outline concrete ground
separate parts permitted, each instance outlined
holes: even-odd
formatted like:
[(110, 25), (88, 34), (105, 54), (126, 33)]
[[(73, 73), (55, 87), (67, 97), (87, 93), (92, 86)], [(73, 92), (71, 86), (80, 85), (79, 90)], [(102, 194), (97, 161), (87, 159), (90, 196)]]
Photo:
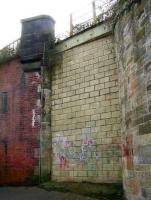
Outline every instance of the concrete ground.
[(44, 190), (36, 187), (0, 187), (0, 200), (94, 200), (94, 199), (77, 195), (75, 194), (67, 193), (63, 193), (54, 191), (50, 191), (50, 192)]

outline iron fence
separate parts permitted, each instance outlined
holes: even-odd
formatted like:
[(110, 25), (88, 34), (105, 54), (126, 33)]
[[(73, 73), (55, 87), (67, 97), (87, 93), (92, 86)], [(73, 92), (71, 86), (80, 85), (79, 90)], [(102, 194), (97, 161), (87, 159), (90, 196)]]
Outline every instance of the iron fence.
[[(57, 34), (55, 38), (56, 38), (56, 42), (65, 39), (74, 35), (94, 25), (104, 21), (112, 17), (114, 13), (114, 5), (116, 4), (117, 0), (95, 0), (88, 4), (87, 5), (79, 10), (76, 11), (71, 14), (70, 15), (67, 20), (68, 23), (66, 23), (66, 30), (61, 33)], [(17, 39), (17, 40), (8, 45), (2, 49), (0, 51), (0, 64), (10, 59), (18, 54), (20, 43), (20, 39)]]
[(74, 35), (94, 25), (104, 21), (112, 17), (114, 13), (114, 7), (117, 1), (118, 0), (95, 0), (88, 4), (87, 5), (79, 10), (76, 11), (71, 14), (70, 15), (68, 21), (68, 27), (66, 27), (66, 31), (56, 35), (56, 41), (62, 40)]
[(18, 54), (20, 42), (20, 39), (18, 39), (14, 41), (2, 49), (0, 51), (0, 63), (2, 63), (12, 58), (13, 57), (14, 57)]

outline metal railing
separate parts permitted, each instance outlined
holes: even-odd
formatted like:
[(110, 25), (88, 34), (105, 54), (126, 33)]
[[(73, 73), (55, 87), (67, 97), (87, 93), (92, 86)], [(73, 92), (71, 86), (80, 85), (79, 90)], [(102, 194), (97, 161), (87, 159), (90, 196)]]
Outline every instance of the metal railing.
[(14, 41), (2, 49), (0, 51), (0, 64), (3, 63), (8, 60), (16, 56), (17, 54), (18, 56), (18, 52), (20, 43), (20, 39), (18, 39)]
[(56, 41), (62, 40), (74, 35), (94, 25), (104, 21), (112, 17), (114, 13), (114, 7), (117, 1), (118, 0), (95, 0), (88, 4), (87, 5), (79, 10), (76, 11), (71, 14), (70, 15), (68, 21), (68, 27), (66, 27), (67, 30), (61, 33), (56, 35)]
[[(63, 31), (63, 33), (57, 34), (56, 37), (56, 42), (63, 40), (76, 34), (80, 32), (85, 30), (90, 27), (106, 20), (112, 17), (114, 13), (114, 5), (116, 4), (117, 0), (95, 0), (85, 6), (85, 7), (72, 13), (67, 20), (68, 20), (68, 25), (66, 25), (66, 31)], [(0, 64), (5, 62), (17, 55), (18, 55), (19, 48), (20, 44), (20, 39), (17, 39), (17, 40), (8, 45), (2, 49), (0, 51)]]

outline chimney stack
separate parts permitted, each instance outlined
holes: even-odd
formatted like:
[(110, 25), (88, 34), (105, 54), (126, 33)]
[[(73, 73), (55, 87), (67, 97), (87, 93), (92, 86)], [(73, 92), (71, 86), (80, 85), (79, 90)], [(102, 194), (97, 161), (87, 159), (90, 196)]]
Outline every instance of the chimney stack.
[(20, 54), (21, 61), (23, 65), (24, 71), (28, 71), (37, 70), (40, 68), (40, 62), (42, 61), (45, 47), (47, 47), (53, 45), (55, 36), (54, 35), (54, 26), (55, 22), (52, 17), (45, 15), (41, 15), (35, 17), (24, 19), (20, 22), (22, 22), (22, 32), (21, 37), (20, 52), (19, 50)]

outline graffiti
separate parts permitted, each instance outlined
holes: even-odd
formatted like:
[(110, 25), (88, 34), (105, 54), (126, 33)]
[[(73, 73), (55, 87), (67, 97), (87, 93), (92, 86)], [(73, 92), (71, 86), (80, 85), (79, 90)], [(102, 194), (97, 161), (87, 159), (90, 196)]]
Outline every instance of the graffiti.
[(35, 124), (40, 124), (41, 120), (41, 116), (38, 108), (34, 109), (32, 109), (32, 128), (33, 128), (37, 125)]
[(123, 157), (124, 157), (128, 158), (130, 153), (129, 154), (129, 149), (127, 145), (125, 144), (124, 143), (122, 147), (123, 149)]
[(137, 178), (132, 179), (128, 180), (128, 185), (131, 191), (134, 196), (138, 197), (142, 196), (141, 193), (141, 189), (139, 181), (138, 182)]
[[(133, 150), (133, 146), (134, 144), (132, 136), (127, 136), (126, 139), (126, 141), (122, 146), (123, 157), (128, 170), (134, 169), (133, 168), (134, 163), (137, 164), (151, 164), (151, 153), (150, 155), (151, 150), (151, 146), (149, 145), (143, 146), (139, 146), (138, 149), (138, 155), (136, 156), (134, 155)], [(135, 139), (136, 141), (136, 138)]]
[(95, 145), (95, 141), (94, 140), (90, 138), (90, 139), (83, 140), (82, 143), (81, 150), (79, 154), (79, 157), (80, 161), (86, 161), (90, 158), (93, 158), (98, 159), (99, 157), (98, 153), (97, 153)]
[(36, 118), (36, 114), (35, 109), (32, 109), (32, 128), (33, 126), (34, 128), (36, 119), (34, 118)]
[[(37, 87), (41, 82), (41, 75), (35, 72), (23, 73), (22, 68), (20, 61), (15, 59), (3, 68), (0, 75), (0, 79), (3, 84), (0, 85), (0, 90), (8, 93), (8, 106), (9, 110), (4, 115), (0, 117), (0, 168), (0, 185), (7, 185), (21, 184), (25, 183), (27, 179), (30, 179), (30, 177), (34, 176), (34, 172), (35, 168), (38, 164), (38, 158), (35, 154), (35, 149), (38, 149), (39, 147), (38, 135), (40, 130), (40, 126), (38, 118), (41, 113), (41, 109), (37, 105), (37, 101), (40, 95), (37, 91)], [(12, 76), (12, 71), (14, 72), (15, 76)], [(7, 78), (3, 75), (7, 73)]]
[(62, 169), (69, 168), (69, 161), (63, 156), (62, 156), (58, 159), (60, 159), (60, 168)]
[(88, 138), (88, 135), (83, 138), (80, 142), (80, 146), (75, 146), (77, 145), (73, 143), (75, 142), (69, 141), (68, 142), (67, 137), (64, 137), (63, 134), (60, 134), (56, 136), (58, 137), (53, 138), (53, 144), (54, 154), (57, 160), (59, 160), (60, 167), (61, 169), (68, 168), (69, 166), (69, 161), (71, 158), (73, 163), (74, 161), (74, 164), (81, 163), (87, 163), (90, 159), (94, 159), (97, 160), (101, 157), (100, 153), (97, 152), (97, 146), (94, 139), (92, 138)]
[(129, 135), (128, 137), (127, 135), (125, 142), (122, 146), (122, 152), (124, 160), (126, 167), (126, 169), (131, 170), (132, 170), (134, 166), (133, 159), (133, 147), (132, 142), (133, 144), (133, 139), (131, 135)]
[(145, 145), (147, 146), (143, 146), (139, 147), (139, 153), (138, 160), (138, 164), (151, 164), (151, 146), (149, 145)]

